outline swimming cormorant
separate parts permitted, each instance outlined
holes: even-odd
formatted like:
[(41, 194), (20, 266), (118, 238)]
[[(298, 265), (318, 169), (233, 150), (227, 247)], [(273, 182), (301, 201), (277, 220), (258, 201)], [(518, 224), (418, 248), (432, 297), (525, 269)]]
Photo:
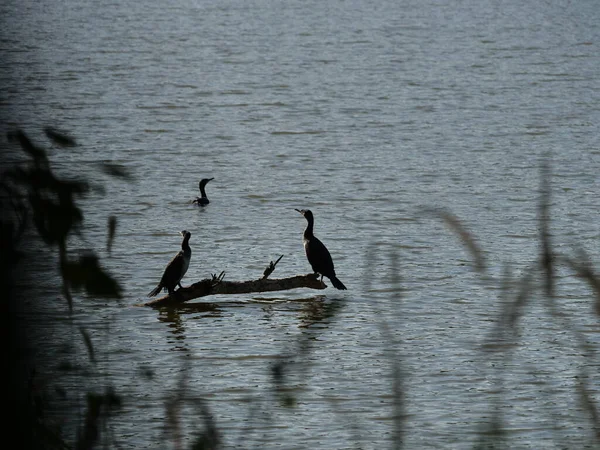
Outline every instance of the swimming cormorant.
[(205, 187), (208, 182), (214, 179), (215, 178), (204, 178), (206, 179), (202, 179), (199, 183), (199, 188), (201, 195), (201, 196), (196, 198), (193, 202), (193, 203), (198, 205), (200, 206), (204, 206), (210, 203), (209, 200), (206, 195), (205, 191)]
[(176, 286), (182, 287), (180, 282), (188, 269), (191, 257), (191, 249), (189, 245), (189, 240), (192, 234), (188, 231), (184, 230), (180, 232), (183, 237), (181, 246), (182, 248), (179, 252), (169, 263), (166, 267), (160, 282), (148, 295), (149, 298), (155, 296), (163, 289), (167, 290), (169, 294), (173, 293)]
[(307, 258), (314, 272), (321, 274), (321, 282), (324, 275), (331, 280), (334, 287), (341, 290), (347, 289), (341, 281), (336, 276), (332, 259), (330, 254), (326, 247), (318, 238), (314, 236), (313, 231), (314, 219), (311, 210), (303, 210), (295, 209), (305, 217), (308, 223), (303, 235), (303, 242)]

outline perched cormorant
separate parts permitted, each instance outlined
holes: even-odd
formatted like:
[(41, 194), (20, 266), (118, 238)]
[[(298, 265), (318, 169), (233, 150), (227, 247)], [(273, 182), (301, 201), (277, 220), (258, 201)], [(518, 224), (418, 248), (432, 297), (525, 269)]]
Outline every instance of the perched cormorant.
[(295, 209), (305, 217), (308, 223), (303, 235), (303, 242), (307, 258), (314, 272), (321, 274), (321, 282), (324, 275), (331, 280), (334, 287), (341, 290), (347, 289), (341, 281), (336, 276), (332, 259), (330, 254), (326, 247), (318, 238), (314, 236), (313, 231), (314, 219), (311, 210), (303, 210)]
[(169, 263), (166, 267), (160, 282), (148, 295), (149, 298), (155, 296), (163, 289), (167, 290), (169, 294), (173, 293), (176, 286), (182, 287), (180, 282), (188, 269), (191, 257), (191, 249), (189, 245), (189, 240), (192, 234), (188, 231), (184, 230), (181, 233), (183, 240), (181, 245), (182, 249)]
[(211, 178), (205, 179), (207, 178), (203, 179), (199, 182), (199, 189), (202, 197), (198, 197), (192, 202), (200, 206), (204, 206), (210, 203), (208, 198), (207, 197), (205, 191), (205, 187), (208, 182), (214, 179), (215, 178)]

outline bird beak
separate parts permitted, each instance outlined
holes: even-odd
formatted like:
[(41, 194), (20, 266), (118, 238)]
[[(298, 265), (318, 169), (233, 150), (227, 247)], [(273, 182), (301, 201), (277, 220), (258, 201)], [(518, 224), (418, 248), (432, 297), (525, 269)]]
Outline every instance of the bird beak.
[(300, 214), (304, 215), (303, 211), (298, 209), (296, 209), (294, 210), (300, 213)]

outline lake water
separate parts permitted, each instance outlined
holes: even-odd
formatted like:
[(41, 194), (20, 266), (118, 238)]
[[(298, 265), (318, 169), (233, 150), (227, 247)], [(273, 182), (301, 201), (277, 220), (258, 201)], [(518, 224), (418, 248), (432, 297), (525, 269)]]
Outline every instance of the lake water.
[[(64, 419), (67, 432), (80, 425), (86, 389), (113, 386), (124, 402), (106, 431), (121, 448), (191, 447), (195, 431), (204, 429), (200, 403), (209, 409), (226, 448), (392, 449), (401, 436), (404, 448), (472, 448), (500, 410), (509, 448), (593, 448), (593, 427), (576, 391), (580, 380), (600, 403), (600, 328), (589, 286), (563, 265), (557, 271), (556, 312), (536, 288), (519, 321), (517, 346), (492, 339), (503, 307), (499, 280), (507, 264), (516, 281), (538, 258), (540, 166), (547, 152), (551, 162), (551, 232), (555, 251), (567, 256), (582, 248), (600, 269), (600, 10), (596, 1), (289, 1), (56, 1), (2, 2), (2, 133), (20, 126), (36, 141), (46, 142), (41, 131), (47, 124), (68, 131), (80, 144), (76, 150), (50, 149), (52, 166), (63, 175), (86, 177), (105, 188), (83, 199), (86, 227), (70, 248), (95, 248), (126, 290), (121, 303), (77, 296), (71, 319), (52, 270), (35, 284), (43, 302), (28, 301), (40, 362), (40, 376), (50, 388), (65, 388), (67, 400), (56, 400), (80, 410)], [(347, 291), (303, 289), (265, 294), (209, 297), (195, 301), (208, 307), (159, 310), (139, 307), (180, 245), (180, 229), (191, 231), (192, 262), (183, 282), (184, 286), (224, 270), (229, 281), (257, 279), (270, 261), (284, 255), (271, 278), (311, 272), (301, 244), (305, 221), (293, 208), (311, 209), (315, 216), (315, 233), (328, 247)], [(488, 264), (488, 281), (477, 274), (463, 242), (428, 208), (443, 208), (460, 218), (478, 240)], [(98, 170), (101, 161), (121, 165), (134, 175), (134, 181), (116, 180)], [(209, 207), (192, 207), (199, 179), (214, 177), (207, 187)], [(118, 216), (117, 235), (111, 256), (105, 251), (107, 216)], [(294, 400), (287, 407), (271, 373), (277, 360), (282, 363), (284, 392)], [(176, 409), (181, 431), (178, 439), (168, 428), (169, 404), (182, 397)], [(79, 328), (91, 334), (97, 363), (90, 362)], [(52, 269), (53, 260), (35, 261)]]

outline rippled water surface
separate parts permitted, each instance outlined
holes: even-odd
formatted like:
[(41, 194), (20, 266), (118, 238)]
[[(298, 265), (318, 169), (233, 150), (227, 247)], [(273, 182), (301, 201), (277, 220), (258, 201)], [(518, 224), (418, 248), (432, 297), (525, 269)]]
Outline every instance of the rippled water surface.
[[(111, 385), (123, 400), (123, 407), (109, 424), (120, 448), (169, 448), (174, 436), (166, 431), (169, 405), (183, 388), (186, 399), (177, 408), (183, 447), (190, 448), (193, 430), (202, 430), (201, 404), (209, 409), (227, 448), (390, 448), (400, 432), (405, 448), (473, 448), (497, 410), (501, 412), (510, 448), (581, 448), (591, 445), (593, 430), (575, 389), (583, 378), (596, 403), (600, 402), (599, 357), (584, 345), (600, 350), (599, 317), (593, 314), (592, 290), (567, 267), (558, 267), (555, 313), (537, 288), (523, 310), (517, 347), (492, 339), (502, 310), (499, 280), (507, 264), (515, 281), (535, 262), (539, 251), (538, 199), (542, 156), (551, 154), (551, 233), (556, 251), (569, 256), (582, 248), (600, 268), (600, 83), (600, 9), (595, 1), (267, 1), (57, 1), (19, 2), (8, 0), (0, 8), (6, 20), (2, 36), (2, 132), (20, 127), (41, 143), (43, 125), (68, 130), (80, 143), (76, 150), (50, 149), (52, 165), (60, 174), (86, 176), (99, 188), (84, 200), (84, 235), (72, 239), (71, 248), (95, 248), (126, 290), (121, 303), (78, 297), (70, 320), (53, 272), (38, 281), (43, 304), (30, 300), (34, 333), (45, 336), (37, 351), (51, 360), (42, 371), (49, 386), (62, 385), (69, 399), (82, 408), (85, 388)], [(209, 297), (195, 302), (206, 305), (166, 311), (139, 307), (180, 245), (179, 230), (191, 230), (192, 260), (184, 286), (224, 270), (229, 281), (258, 278), (271, 259), (284, 255), (272, 278), (310, 272), (300, 241), (306, 222), (293, 208), (311, 208), (316, 218), (315, 232), (328, 246), (347, 291), (302, 289), (265, 294)], [(459, 217), (478, 240), (487, 263), (487, 282), (473, 269), (471, 253), (431, 208), (444, 208)], [(98, 170), (99, 161), (122, 165), (134, 175), (134, 181), (116, 180)], [(190, 205), (202, 177), (215, 177), (206, 188), (212, 204), (203, 209)], [(118, 216), (118, 228), (112, 256), (105, 252), (107, 216)], [(95, 347), (96, 364), (90, 362), (79, 328), (89, 331)], [(284, 391), (278, 392), (272, 366), (282, 360)], [(71, 362), (70, 370), (56, 370), (63, 360)], [(54, 267), (47, 259), (35, 263)]]

